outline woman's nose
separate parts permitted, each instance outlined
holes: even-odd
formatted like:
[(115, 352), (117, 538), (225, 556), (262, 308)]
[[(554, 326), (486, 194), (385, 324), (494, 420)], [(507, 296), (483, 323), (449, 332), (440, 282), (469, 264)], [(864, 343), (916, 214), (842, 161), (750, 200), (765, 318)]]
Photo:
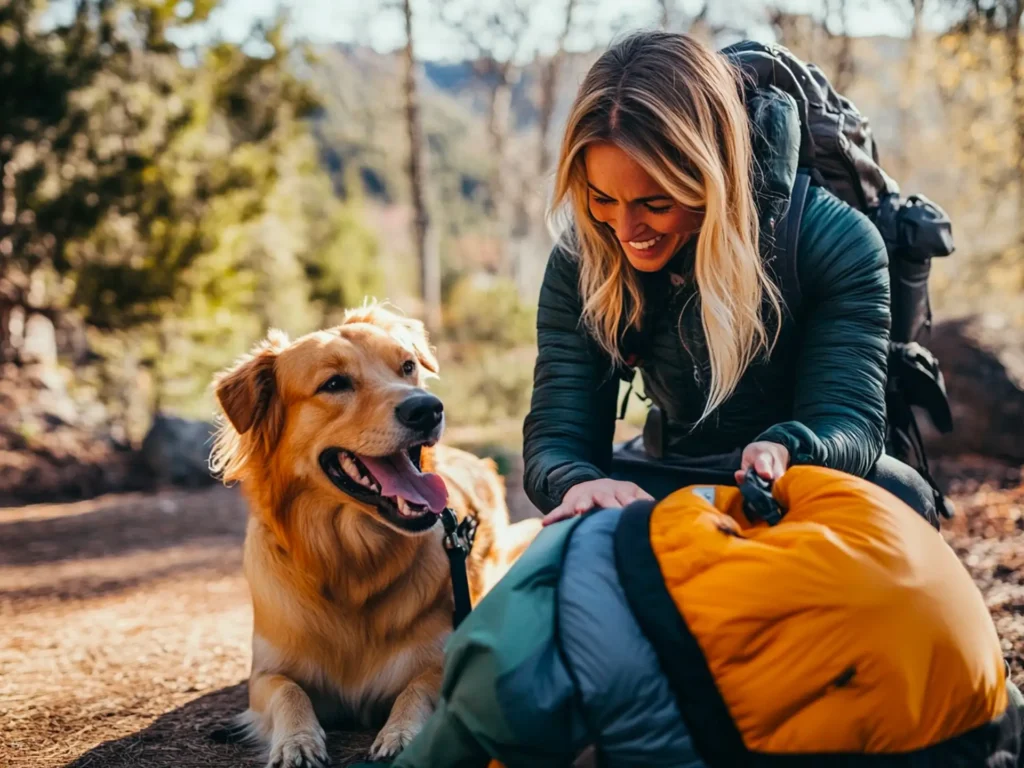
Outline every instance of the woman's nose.
[(626, 208), (619, 215), (615, 229), (617, 235), (621, 241), (628, 241), (636, 239), (643, 226), (642, 217)]

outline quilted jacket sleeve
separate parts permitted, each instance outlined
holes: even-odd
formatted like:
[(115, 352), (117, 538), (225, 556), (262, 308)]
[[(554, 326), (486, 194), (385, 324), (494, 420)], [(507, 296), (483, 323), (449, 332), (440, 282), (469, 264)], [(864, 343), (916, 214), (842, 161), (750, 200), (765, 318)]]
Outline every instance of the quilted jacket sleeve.
[(578, 483), (606, 476), (610, 470), (618, 378), (612, 375), (610, 362), (589, 337), (582, 325), (577, 266), (574, 260), (556, 247), (549, 259), (539, 297), (537, 320), (538, 355), (535, 366), (531, 407), (524, 423), (524, 484), (527, 495), (538, 509), (545, 513), (557, 506), (566, 492)]
[(781, 443), (789, 449), (792, 463), (822, 465), (864, 477), (883, 453), (885, 425), (885, 390), (890, 323), (890, 293), (887, 255), (881, 235), (866, 217), (821, 189), (813, 188), (805, 210), (798, 247), (798, 268), (802, 294), (803, 338), (798, 364), (793, 420), (770, 427), (757, 439)]

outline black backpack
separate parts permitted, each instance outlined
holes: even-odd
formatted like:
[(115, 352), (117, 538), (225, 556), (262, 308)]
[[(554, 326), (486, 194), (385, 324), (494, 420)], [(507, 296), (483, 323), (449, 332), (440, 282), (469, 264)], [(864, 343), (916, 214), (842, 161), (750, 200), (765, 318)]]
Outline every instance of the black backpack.
[(754, 89), (776, 88), (794, 97), (801, 117), (799, 170), (787, 213), (776, 231), (777, 251), (782, 262), (775, 270), (795, 274), (797, 236), (808, 186), (817, 184), (868, 216), (881, 233), (887, 248), (890, 269), (892, 329), (888, 363), (886, 452), (916, 468), (934, 489), (938, 509), (949, 518), (953, 512), (931, 474), (913, 408), (923, 408), (938, 431), (948, 433), (954, 428), (939, 362), (927, 348), (932, 321), (928, 287), (931, 259), (950, 255), (954, 250), (950, 220), (942, 209), (922, 195), (901, 196), (897, 183), (880, 167), (877, 148), (869, 122), (849, 99), (838, 93), (818, 67), (800, 60), (783, 46), (744, 41), (721, 50), (742, 72)]

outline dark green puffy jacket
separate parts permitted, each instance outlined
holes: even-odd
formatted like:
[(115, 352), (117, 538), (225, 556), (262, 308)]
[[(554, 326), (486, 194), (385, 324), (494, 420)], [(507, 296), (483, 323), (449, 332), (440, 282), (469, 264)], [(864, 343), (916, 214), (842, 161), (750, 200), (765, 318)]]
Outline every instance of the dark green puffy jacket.
[[(731, 452), (759, 439), (786, 445), (793, 463), (823, 465), (860, 476), (867, 475), (883, 452), (885, 425), (885, 389), (890, 320), (888, 262), (883, 240), (870, 220), (822, 188), (810, 188), (798, 237), (797, 273), (801, 299), (783, 324), (770, 358), (757, 361), (745, 372), (731, 397), (695, 428), (706, 401), (709, 369), (691, 271), (693, 245), (683, 248), (661, 272), (641, 276), (645, 307), (639, 364), (646, 393), (666, 416), (665, 452), (677, 456), (708, 456)], [(538, 348), (531, 408), (524, 424), (525, 491), (544, 513), (557, 505), (572, 485), (609, 475), (619, 379), (610, 361), (583, 327), (576, 260), (557, 248), (551, 254), (540, 293), (537, 320)], [(773, 271), (772, 234), (787, 205), (797, 170), (799, 124), (794, 101), (781, 91), (750, 110), (760, 120), (754, 133), (754, 153), (760, 158), (757, 199), (766, 262)]]

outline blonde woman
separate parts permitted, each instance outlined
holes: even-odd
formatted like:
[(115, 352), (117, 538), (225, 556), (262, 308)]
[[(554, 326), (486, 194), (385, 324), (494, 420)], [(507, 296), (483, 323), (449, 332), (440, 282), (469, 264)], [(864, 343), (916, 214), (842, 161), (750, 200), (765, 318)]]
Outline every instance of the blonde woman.
[[(691, 482), (735, 482), (750, 468), (766, 479), (778, 478), (793, 463), (825, 465), (867, 478), (892, 491), (937, 525), (933, 492), (917, 471), (884, 454), (886, 361), (890, 326), (887, 256), (882, 238), (867, 218), (817, 185), (808, 190), (798, 233), (796, 270), (802, 298), (796, 311), (788, 311), (784, 274), (774, 274), (773, 244), (796, 177), (800, 128), (794, 102), (781, 95), (748, 104), (751, 94), (726, 58), (685, 35), (646, 31), (630, 36), (604, 53), (587, 74), (569, 115), (557, 167), (555, 206), (564, 223), (559, 243), (550, 257), (540, 294), (537, 325), (539, 346), (531, 408), (524, 425), (525, 490), (550, 523), (598, 507), (621, 506), (638, 499), (657, 498)], [(612, 452), (619, 380), (634, 367), (639, 370), (653, 407), (642, 438)]]

